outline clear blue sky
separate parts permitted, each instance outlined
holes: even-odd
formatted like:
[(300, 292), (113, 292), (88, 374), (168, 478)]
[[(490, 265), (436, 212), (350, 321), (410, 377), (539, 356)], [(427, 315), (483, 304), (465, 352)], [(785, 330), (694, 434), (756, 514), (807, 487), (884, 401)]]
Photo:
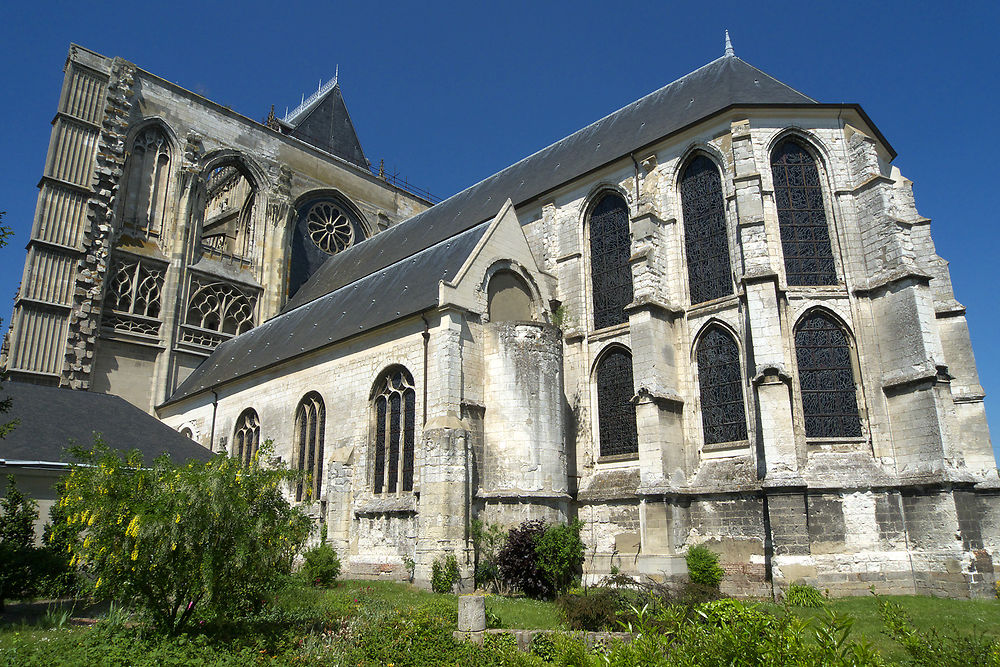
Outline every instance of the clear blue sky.
[(728, 27), (738, 56), (821, 102), (859, 102), (900, 154), (895, 163), (913, 181), (919, 210), (930, 219), (939, 254), (950, 261), (956, 296), (965, 305), (992, 426), (1000, 423), (1000, 360), (997, 272), (997, 184), (990, 167), (1000, 152), (998, 63), (1000, 3), (846, 2), (644, 2), (340, 3), (254, 2), (188, 3), (16, 2), (3, 10), (0, 135), (0, 208), (17, 234), (0, 263), (0, 312), (6, 326), (21, 273), (37, 192), (69, 42), (76, 42), (106, 55), (121, 57), (252, 118), (263, 119), (272, 103), (280, 114), (340, 68), (341, 87), (367, 156), (441, 197), (453, 193), (723, 54), (723, 30)]

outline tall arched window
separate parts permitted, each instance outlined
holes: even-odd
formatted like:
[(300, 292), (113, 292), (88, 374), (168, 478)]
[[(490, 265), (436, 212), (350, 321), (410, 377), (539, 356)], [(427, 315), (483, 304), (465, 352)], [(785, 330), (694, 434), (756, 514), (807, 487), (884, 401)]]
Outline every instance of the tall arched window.
[(408, 492), (413, 491), (415, 418), (415, 391), (412, 377), (406, 369), (398, 366), (387, 370), (376, 385), (372, 395), (373, 427), (374, 436), (373, 449), (373, 491), (377, 494), (385, 492), (394, 493), (398, 490)]
[(772, 155), (772, 174), (787, 281), (789, 285), (833, 285), (837, 283), (837, 278), (823, 196), (819, 175), (815, 161), (809, 152), (794, 140), (788, 139), (776, 147)]
[(125, 225), (142, 230), (151, 235), (161, 234), (166, 208), (170, 158), (169, 141), (162, 130), (155, 125), (146, 128), (135, 137), (126, 169), (127, 175), (125, 180), (124, 205), (122, 209), (122, 219)]
[(732, 294), (731, 264), (726, 226), (724, 200), (719, 172), (714, 163), (705, 155), (697, 155), (690, 162), (683, 173), (680, 184), (685, 240), (685, 249), (688, 271), (691, 304), (695, 304)]
[(317, 392), (309, 392), (300, 402), (295, 413), (295, 430), (293, 452), (293, 464), (303, 475), (296, 484), (296, 501), (301, 501), (305, 497), (309, 499), (319, 499), (322, 490), (325, 420), (325, 408), (323, 400)]
[(205, 202), (201, 238), (202, 250), (209, 254), (241, 259), (248, 262), (252, 260), (256, 242), (253, 208), (255, 204), (257, 189), (247, 167), (239, 159), (231, 159), (211, 169), (206, 175), (204, 198)]
[(845, 332), (833, 317), (821, 311), (813, 311), (804, 317), (797, 326), (795, 333), (796, 355), (806, 431), (806, 436), (810, 438), (835, 437), (858, 437), (862, 435), (850, 345)]
[(631, 401), (635, 393), (633, 380), (632, 357), (628, 350), (618, 347), (613, 347), (602, 356), (598, 363), (596, 371), (600, 449), (600, 457), (634, 454), (638, 452), (638, 443), (635, 404)]
[(623, 308), (633, 300), (632, 276), (629, 261), (631, 252), (628, 207), (624, 199), (617, 194), (609, 193), (601, 198), (591, 211), (589, 219), (591, 281), (592, 285), (595, 330), (627, 322), (628, 318)]
[(251, 407), (241, 413), (236, 423), (233, 439), (233, 454), (245, 464), (249, 465), (258, 451), (260, 438), (260, 423), (257, 413)]
[(708, 329), (702, 336), (698, 344), (697, 352), (698, 378), (705, 445), (743, 441), (747, 440), (747, 434), (742, 375), (738, 347), (732, 335), (717, 324)]

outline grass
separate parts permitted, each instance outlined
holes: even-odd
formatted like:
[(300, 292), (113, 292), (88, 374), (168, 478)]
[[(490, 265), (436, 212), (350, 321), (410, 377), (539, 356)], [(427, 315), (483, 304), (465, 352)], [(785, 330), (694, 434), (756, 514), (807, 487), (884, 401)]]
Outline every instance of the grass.
[[(348, 618), (365, 609), (393, 610), (405, 618), (420, 613), (419, 609), (435, 609), (454, 620), (449, 611), (457, 613), (458, 596), (432, 593), (408, 584), (383, 581), (342, 581), (330, 589), (311, 588), (300, 583), (291, 585), (276, 596), (275, 606), (284, 610), (332, 618)], [(883, 598), (899, 605), (912, 619), (914, 627), (924, 631), (935, 630), (943, 635), (978, 635), (1000, 640), (1000, 600), (956, 600), (925, 597), (893, 596)], [(63, 608), (54, 606), (13, 620), (8, 613), (5, 623), (0, 623), (0, 664), (17, 664), (10, 661), (14, 647), (70, 641), (74, 644), (84, 641), (91, 628), (68, 625)], [(907, 657), (902, 648), (885, 635), (877, 601), (873, 596), (828, 600), (826, 607), (838, 614), (853, 617), (852, 639), (870, 642), (888, 662), (905, 662)], [(544, 629), (560, 629), (564, 627), (559, 610), (554, 603), (492, 595), (487, 597), (487, 609), (498, 617), (503, 628)], [(818, 627), (824, 609), (793, 608), (790, 612), (802, 618), (815, 618)], [(760, 602), (763, 608), (779, 614), (783, 608), (768, 602)], [(162, 650), (168, 653), (177, 648), (165, 644)]]
[[(924, 631), (935, 630), (941, 634), (982, 635), (991, 639), (1000, 639), (1000, 601), (984, 599), (968, 600), (937, 598), (925, 596), (879, 596), (883, 599), (898, 604), (911, 619), (915, 628)], [(901, 647), (883, 633), (883, 624), (875, 596), (835, 598), (828, 601), (827, 608), (840, 615), (848, 615), (854, 619), (851, 635), (855, 639), (870, 642), (886, 659), (901, 660), (906, 656)], [(791, 612), (802, 618), (815, 618), (818, 622), (825, 609), (798, 608), (792, 607)], [(781, 611), (779, 606), (764, 602), (765, 607), (773, 611)]]

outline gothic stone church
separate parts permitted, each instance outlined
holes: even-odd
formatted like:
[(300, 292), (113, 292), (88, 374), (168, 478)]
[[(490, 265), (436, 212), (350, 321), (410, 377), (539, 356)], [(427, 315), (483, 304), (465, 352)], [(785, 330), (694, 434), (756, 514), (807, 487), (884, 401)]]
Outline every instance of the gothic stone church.
[(1000, 552), (1000, 491), (964, 309), (952, 292), (947, 262), (936, 254), (928, 220), (916, 211), (911, 184), (891, 163), (897, 154), (858, 104), (819, 103), (739, 59), (733, 51), (436, 205), (420, 193), (370, 169), (335, 79), (284, 117), (255, 122), (126, 62), (71, 46), (5, 361), (15, 379), (120, 395), (205, 447), (250, 461), (266, 439), (276, 443), (272, 455), (308, 474), (289, 493), (325, 524), (350, 576), (405, 578), (408, 558), (426, 583), (433, 559), (452, 552), (470, 576), (472, 519), (513, 525), (527, 518), (583, 520), (590, 582), (613, 570), (667, 581), (685, 577), (684, 549), (703, 542), (722, 555), (729, 591), (759, 594), (800, 579), (841, 595), (876, 590), (965, 596), (989, 591)]

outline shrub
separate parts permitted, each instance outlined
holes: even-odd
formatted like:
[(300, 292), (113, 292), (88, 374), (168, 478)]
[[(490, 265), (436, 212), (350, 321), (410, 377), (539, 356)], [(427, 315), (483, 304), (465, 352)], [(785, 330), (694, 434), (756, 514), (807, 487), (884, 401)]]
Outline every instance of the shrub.
[(135, 601), (158, 628), (176, 634), (190, 621), (197, 608), (210, 619), (261, 608), (265, 598), (281, 584), (290, 571), (293, 557), (309, 532), (309, 519), (284, 498), (280, 489), (295, 475), (283, 467), (265, 468), (257, 460), (266, 460), (272, 446), (267, 441), (249, 466), (220, 453), (209, 461), (176, 466), (164, 456), (145, 467), (138, 451), (132, 451), (124, 458), (98, 441), (92, 450), (75, 450), (83, 465), (72, 465), (59, 505), (66, 510), (68, 527), (82, 530), (81, 538), (71, 545), (74, 562), (93, 578), (94, 594), (124, 602)]
[(806, 584), (799, 584), (793, 583), (786, 592), (785, 601), (791, 606), (807, 608), (822, 608), (826, 603), (826, 599), (820, 591), (814, 587)]
[(18, 488), (14, 477), (9, 475), (6, 493), (0, 501), (0, 563), (4, 563), (0, 569), (0, 609), (3, 609), (3, 599), (20, 599), (32, 595), (34, 588), (34, 571), (32, 567), (36, 550), (34, 544), (34, 524), (38, 516), (37, 505), (34, 500), (24, 495)]
[(685, 558), (691, 582), (718, 588), (725, 573), (719, 564), (718, 555), (703, 545), (695, 545), (688, 548)]
[(620, 598), (616, 591), (605, 589), (593, 589), (581, 594), (566, 594), (559, 597), (556, 601), (568, 628), (575, 631), (592, 631), (619, 630), (618, 623), (618, 614), (620, 606)]
[(475, 556), (475, 565), (474, 578), (476, 587), (491, 590), (499, 593), (503, 592), (503, 583), (498, 564), (498, 556), (506, 542), (507, 530), (501, 525), (486, 523), (476, 518), (471, 525), (471, 534)]
[(538, 557), (536, 546), (545, 531), (545, 524), (540, 520), (526, 520), (519, 526), (509, 530), (505, 544), (498, 554), (497, 565), (504, 585), (511, 589), (522, 592), (529, 597), (539, 599), (553, 598), (554, 588), (548, 577), (538, 568)]
[(535, 547), (538, 569), (548, 580), (555, 593), (563, 593), (579, 579), (584, 558), (584, 545), (579, 535), (583, 525), (578, 519), (568, 524), (557, 524), (548, 526), (538, 540)]
[(330, 587), (334, 585), (341, 570), (341, 563), (335, 550), (327, 544), (323, 543), (308, 550), (303, 554), (304, 560), (301, 570), (302, 577), (312, 585), (322, 587)]
[(449, 554), (445, 557), (436, 559), (432, 564), (432, 591), (439, 593), (450, 593), (455, 585), (460, 579), (460, 572), (456, 557), (452, 554)]

